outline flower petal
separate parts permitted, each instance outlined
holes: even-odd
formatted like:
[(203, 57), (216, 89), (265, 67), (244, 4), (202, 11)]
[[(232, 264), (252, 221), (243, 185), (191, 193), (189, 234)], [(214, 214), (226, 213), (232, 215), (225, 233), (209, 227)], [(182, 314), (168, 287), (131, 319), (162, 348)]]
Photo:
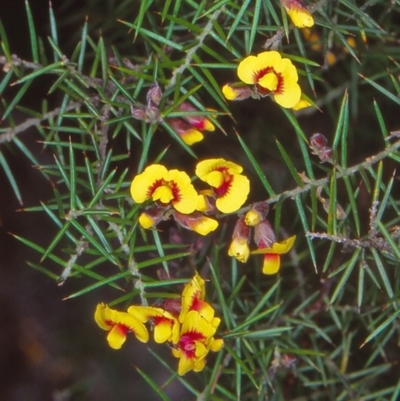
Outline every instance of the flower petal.
[(271, 275), (275, 274), (279, 271), (280, 265), (280, 255), (278, 254), (265, 254), (264, 257), (262, 272), (267, 275)]
[(168, 170), (162, 165), (156, 164), (147, 167), (144, 172), (134, 177), (130, 188), (130, 192), (133, 199), (138, 204), (142, 203), (151, 198), (152, 194), (152, 189), (155, 184), (158, 180), (162, 180), (167, 174)]
[(239, 237), (234, 239), (231, 243), (228, 251), (228, 255), (234, 257), (240, 262), (244, 263), (247, 261), (250, 254), (250, 251), (248, 243), (248, 239)]
[(237, 174), (233, 174), (231, 182), (227, 191), (223, 196), (219, 197), (216, 201), (216, 205), (217, 209), (224, 213), (231, 213), (236, 211), (244, 204), (247, 199), (250, 189), (250, 183), (247, 177)]
[(257, 75), (268, 67), (270, 67), (277, 63), (281, 58), (280, 54), (275, 51), (267, 51), (261, 53), (256, 56), (249, 56), (240, 62), (238, 68), (237, 72), (239, 79), (248, 84), (254, 84), (258, 82)]
[(293, 245), (296, 238), (296, 236), (295, 235), (290, 237), (285, 240), (278, 243), (278, 242), (273, 243), (272, 247), (269, 247), (261, 248), (251, 252), (253, 254), (284, 254), (288, 252), (289, 252)]
[(107, 336), (107, 340), (110, 347), (114, 349), (120, 349), (126, 340), (126, 337), (127, 331), (125, 327), (120, 325), (115, 325), (109, 332)]

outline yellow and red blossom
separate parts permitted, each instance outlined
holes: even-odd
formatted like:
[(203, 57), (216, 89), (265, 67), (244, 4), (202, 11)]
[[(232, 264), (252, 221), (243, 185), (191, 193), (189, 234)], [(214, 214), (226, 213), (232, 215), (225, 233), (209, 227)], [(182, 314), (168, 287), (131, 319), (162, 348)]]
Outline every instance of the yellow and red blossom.
[(190, 146), (194, 144), (203, 140), (205, 136), (200, 132), (201, 131), (187, 122), (179, 118), (169, 118), (167, 122), (171, 127), (181, 138), (186, 144)]
[(147, 321), (150, 320), (154, 325), (154, 339), (156, 343), (160, 343), (169, 342), (176, 343), (179, 339), (179, 330), (180, 328), (178, 319), (169, 312), (163, 309), (158, 307), (146, 306), (137, 306), (136, 305), (128, 307), (128, 313), (138, 316), (141, 316), (143, 320)]
[(194, 144), (203, 140), (204, 136), (201, 131), (214, 131), (215, 127), (213, 123), (205, 116), (197, 114), (195, 113), (200, 111), (188, 102), (183, 102), (178, 106), (177, 111), (191, 113), (191, 114), (182, 115), (182, 117), (178, 118), (168, 118), (167, 122), (171, 127), (181, 138), (186, 144), (190, 146)]
[(191, 182), (190, 178), (185, 172), (177, 170), (168, 170), (165, 166), (158, 164), (153, 164), (146, 168), (144, 172), (134, 177), (130, 189), (131, 196), (135, 202), (139, 204), (149, 200), (156, 202), (163, 207), (171, 205), (180, 212), (186, 214), (192, 213), (196, 208), (198, 195)]
[(218, 221), (209, 217), (205, 216), (198, 212), (194, 212), (190, 214), (184, 214), (174, 211), (173, 214), (175, 221), (184, 228), (198, 233), (199, 234), (204, 236), (215, 230), (218, 226)]
[(274, 243), (269, 247), (262, 247), (251, 253), (254, 254), (264, 254), (263, 266), (262, 270), (264, 274), (268, 275), (272, 275), (277, 273), (280, 268), (280, 255), (284, 254), (290, 251), (294, 243), (296, 236), (292, 236), (283, 241)]
[(127, 334), (131, 332), (142, 342), (147, 342), (149, 338), (148, 332), (144, 324), (147, 321), (142, 316), (118, 311), (110, 308), (103, 303), (97, 305), (94, 318), (99, 327), (109, 332), (107, 338), (107, 340), (111, 348), (120, 349), (126, 339)]
[(192, 279), (188, 284), (186, 284), (182, 293), (181, 304), (181, 311), (179, 317), (179, 321), (182, 323), (185, 317), (188, 312), (194, 310), (198, 312), (205, 318), (210, 322), (214, 317), (214, 311), (212, 307), (208, 303), (204, 301), (205, 297), (205, 283), (198, 273)]
[(236, 211), (243, 205), (246, 200), (250, 190), (250, 183), (247, 177), (240, 174), (244, 168), (234, 163), (221, 158), (218, 159), (209, 159), (198, 163), (196, 167), (196, 174), (202, 181), (206, 182), (212, 187), (213, 193), (216, 199), (216, 206), (218, 210), (224, 213), (231, 213)]
[(179, 359), (178, 374), (183, 375), (191, 370), (198, 372), (204, 368), (206, 355), (211, 351), (217, 353), (223, 346), (223, 340), (213, 338), (221, 321), (219, 318), (214, 317), (214, 309), (204, 300), (205, 294), (205, 283), (197, 272), (192, 280), (184, 287), (181, 299), (166, 299), (161, 303), (162, 307), (156, 306), (130, 306), (127, 312), (120, 312), (109, 308), (104, 304), (98, 304), (95, 314), (95, 320), (102, 329), (109, 330), (108, 340), (111, 347), (119, 349), (125, 340), (127, 332), (132, 331), (141, 342), (148, 342), (149, 335), (144, 323), (150, 321), (154, 326), (154, 340), (158, 343), (168, 342), (175, 357)]
[(190, 112), (194, 113), (194, 114), (185, 115), (181, 117), (188, 122), (192, 126), (197, 129), (201, 131), (211, 131), (211, 132), (215, 130), (215, 126), (206, 116), (200, 115), (195, 114), (200, 111), (188, 102), (182, 102), (178, 107), (178, 111), (186, 112)]
[(217, 340), (213, 338), (218, 326), (213, 325), (208, 321), (196, 310), (190, 310), (184, 317), (181, 327), (180, 337), (178, 343), (172, 348), (172, 352), (175, 357), (179, 358), (178, 373), (179, 375), (183, 375), (192, 370), (196, 372), (203, 370), (205, 363), (205, 358), (209, 351), (217, 352), (222, 348), (223, 344), (222, 338)]
[(282, 4), (290, 18), (294, 26), (301, 28), (308, 28), (314, 26), (314, 21), (313, 17), (304, 4), (303, 0), (280, 0)]
[(249, 56), (240, 62), (237, 71), (238, 76), (244, 83), (256, 85), (257, 91), (261, 96), (272, 95), (275, 101), (284, 108), (291, 108), (299, 102), (301, 97), (301, 90), (298, 84), (298, 74), (296, 68), (288, 58), (282, 58), (280, 54), (276, 51), (266, 51), (254, 56)]

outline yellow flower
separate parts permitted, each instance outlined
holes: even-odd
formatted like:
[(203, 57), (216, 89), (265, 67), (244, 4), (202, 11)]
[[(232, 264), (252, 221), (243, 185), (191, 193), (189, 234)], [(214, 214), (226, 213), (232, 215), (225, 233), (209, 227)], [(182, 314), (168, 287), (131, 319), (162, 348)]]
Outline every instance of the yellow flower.
[(186, 284), (182, 293), (181, 306), (181, 311), (179, 316), (179, 320), (182, 324), (188, 312), (192, 310), (196, 311), (209, 322), (212, 322), (214, 318), (214, 309), (204, 300), (205, 296), (205, 282), (197, 272), (196, 273), (192, 280), (187, 284)]
[(151, 320), (154, 325), (154, 339), (156, 343), (163, 343), (167, 341), (173, 343), (177, 343), (179, 339), (179, 335), (180, 327), (178, 319), (169, 312), (163, 309), (158, 307), (144, 306), (137, 306), (136, 305), (128, 307), (128, 313), (133, 315), (140, 316), (145, 321)]
[(237, 72), (238, 76), (244, 83), (257, 85), (258, 92), (262, 95), (267, 95), (271, 94), (276, 102), (284, 108), (291, 108), (298, 103), (301, 97), (301, 89), (297, 82), (298, 78), (297, 69), (288, 58), (282, 58), (280, 54), (276, 51), (266, 51), (254, 56), (249, 56), (240, 62)]
[(109, 331), (107, 338), (107, 340), (111, 348), (120, 349), (126, 339), (127, 332), (133, 332), (140, 342), (147, 342), (149, 338), (149, 334), (144, 324), (147, 321), (141, 316), (118, 311), (110, 308), (103, 303), (97, 305), (94, 317), (97, 324), (104, 330)]
[(198, 233), (199, 234), (204, 236), (215, 230), (218, 226), (218, 221), (206, 216), (205, 216), (198, 212), (194, 212), (190, 214), (183, 214), (175, 211), (173, 214), (175, 221), (179, 223), (183, 227), (187, 229)]
[(287, 13), (292, 21), (293, 25), (299, 28), (312, 27), (314, 24), (314, 20), (311, 14), (307, 9), (304, 4), (303, 0), (280, 0)]
[(205, 136), (197, 129), (185, 121), (181, 119), (177, 118), (169, 118), (167, 122), (172, 128), (181, 138), (186, 144), (190, 146), (194, 144), (203, 140)]
[[(208, 119), (204, 116), (200, 115), (191, 114), (189, 115), (185, 115), (181, 117), (188, 122), (192, 126), (197, 129), (201, 131), (214, 131), (215, 127), (213, 123)], [(182, 102), (178, 107), (178, 111), (190, 112), (194, 113), (199, 111), (188, 102)]]
[(134, 177), (130, 189), (131, 195), (134, 201), (139, 204), (148, 200), (152, 200), (159, 203), (159, 205), (165, 207), (171, 204), (177, 210), (182, 213), (187, 214), (191, 213), (196, 210), (198, 199), (198, 195), (192, 184), (189, 176), (184, 172), (177, 170), (168, 170), (163, 165), (153, 164), (145, 169), (144, 172)]
[(218, 325), (214, 326), (208, 321), (197, 311), (191, 309), (185, 316), (181, 326), (180, 338), (177, 344), (172, 348), (172, 352), (175, 357), (179, 358), (178, 373), (181, 376), (192, 370), (196, 372), (203, 370), (205, 363), (205, 358), (209, 351), (217, 352), (223, 347), (223, 339), (214, 339), (213, 335), (215, 334)]
[(240, 174), (244, 168), (234, 163), (225, 160), (221, 158), (222, 159), (211, 159), (205, 160), (197, 164), (196, 169), (196, 174), (202, 181), (206, 182), (212, 187), (216, 200), (216, 206), (218, 210), (224, 213), (231, 213), (236, 211), (243, 205), (246, 200), (250, 190), (250, 183), (247, 177)]
[(263, 269), (262, 268), (263, 273), (267, 275), (271, 275), (275, 274), (279, 271), (280, 267), (280, 255), (289, 252), (293, 245), (295, 240), (296, 236), (292, 236), (281, 242), (277, 243), (273, 243), (271, 247), (260, 248), (252, 252), (252, 254), (264, 254)]

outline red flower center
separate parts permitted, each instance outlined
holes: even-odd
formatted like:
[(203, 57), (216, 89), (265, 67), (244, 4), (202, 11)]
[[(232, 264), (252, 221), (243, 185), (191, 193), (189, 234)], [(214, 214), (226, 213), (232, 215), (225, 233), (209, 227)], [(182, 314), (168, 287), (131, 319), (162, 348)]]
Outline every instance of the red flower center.
[[(264, 69), (259, 70), (254, 73), (254, 82), (257, 84), (262, 77), (269, 73), (274, 73), (277, 78), (278, 82), (276, 89), (272, 92), (275, 94), (279, 94), (283, 93), (284, 87), (284, 78), (281, 73), (277, 73), (274, 69), (273, 67), (269, 66), (267, 67), (262, 68)], [(258, 84), (257, 87), (259, 93), (264, 96), (268, 95), (270, 91), (268, 89), (261, 87)]]
[(154, 193), (156, 189), (162, 186), (166, 186), (170, 188), (172, 192), (173, 197), (172, 202), (178, 202), (181, 198), (180, 190), (179, 187), (176, 182), (172, 181), (166, 181), (163, 179), (158, 179), (149, 187), (148, 192), (148, 197), (151, 197), (153, 193)]
[(196, 350), (196, 341), (200, 341), (205, 339), (204, 335), (198, 332), (194, 331), (190, 331), (185, 333), (185, 334), (181, 336), (178, 345), (179, 349), (184, 353), (187, 358), (195, 358), (196, 356), (195, 352)]
[(116, 327), (119, 331), (125, 335), (132, 329), (122, 324), (118, 323), (116, 323), (110, 320), (106, 320), (105, 323), (106, 325), (110, 327), (110, 331), (113, 327)]
[(227, 168), (225, 167), (220, 167), (215, 169), (223, 174), (223, 183), (217, 188), (213, 188), (214, 192), (217, 197), (221, 197), (228, 193), (233, 181), (233, 175), (229, 173)]

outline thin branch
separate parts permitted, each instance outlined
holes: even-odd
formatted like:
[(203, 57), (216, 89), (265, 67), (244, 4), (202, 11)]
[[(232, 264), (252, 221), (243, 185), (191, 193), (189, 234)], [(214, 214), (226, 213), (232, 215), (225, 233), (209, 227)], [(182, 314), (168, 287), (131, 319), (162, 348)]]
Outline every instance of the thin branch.
[(213, 28), (214, 28), (213, 23), (218, 18), (221, 13), (225, 8), (225, 6), (223, 6), (216, 10), (211, 16), (209, 20), (200, 34), (194, 38), (193, 43), (197, 43), (197, 45), (189, 49), (186, 56), (184, 63), (178, 68), (173, 71), (172, 76), (168, 85), (166, 85), (166, 89), (173, 87), (176, 83), (177, 77), (181, 74), (187, 69), (191, 62), (194, 55), (201, 46), (202, 46), (205, 39), (210, 33)]
[(392, 253), (394, 252), (388, 242), (382, 237), (374, 237), (366, 239), (352, 239), (342, 236), (332, 235), (325, 233), (306, 232), (306, 236), (311, 239), (327, 239), (334, 242), (339, 243), (352, 248), (376, 249), (380, 251), (386, 251)]
[[(369, 168), (381, 160), (385, 159), (387, 157), (392, 153), (396, 152), (400, 147), (400, 141), (397, 141), (390, 146), (375, 155), (369, 157), (363, 162), (342, 170), (336, 174), (336, 178), (339, 179), (345, 177), (350, 176), (362, 170)], [(274, 196), (265, 201), (269, 204), (273, 204), (278, 202), (287, 198), (293, 198), (309, 191), (314, 187), (323, 186), (329, 183), (331, 178), (332, 177), (328, 176), (317, 180), (313, 180), (301, 187), (297, 187), (291, 190), (288, 190)]]
[[(36, 118), (30, 118), (26, 120), (22, 123), (13, 128), (9, 127), (1, 130), (7, 130), (0, 134), (0, 144), (7, 142), (11, 142), (15, 136), (25, 131), (31, 127), (36, 127), (41, 125), (45, 121), (53, 118), (61, 114), (62, 109), (60, 107), (44, 114), (40, 117)], [(63, 112), (67, 112), (75, 109), (82, 106), (83, 101), (72, 101), (65, 107)], [(88, 101), (98, 101), (98, 96), (94, 96), (90, 98), (89, 97)]]

